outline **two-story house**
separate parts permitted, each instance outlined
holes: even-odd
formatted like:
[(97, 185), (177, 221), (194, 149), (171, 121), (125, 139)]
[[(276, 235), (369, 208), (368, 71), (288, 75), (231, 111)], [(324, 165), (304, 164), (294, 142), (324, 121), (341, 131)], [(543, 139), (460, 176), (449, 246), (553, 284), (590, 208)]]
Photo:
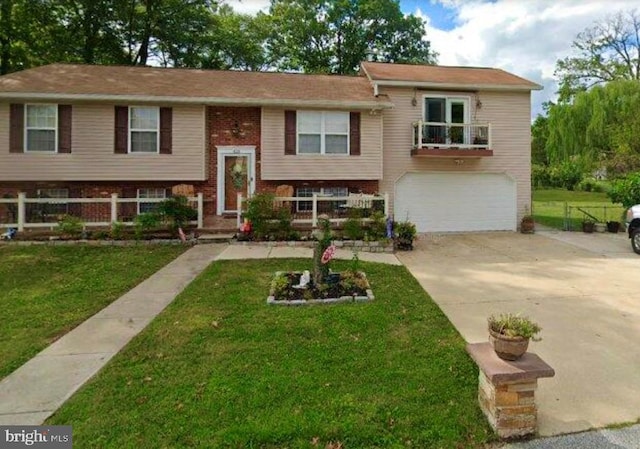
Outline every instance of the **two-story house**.
[(420, 231), (516, 230), (518, 219), (530, 209), (530, 91), (541, 86), (497, 69), (405, 65), (364, 62), (359, 76), (342, 76), (157, 68), (52, 64), (0, 77), (0, 196), (26, 192), (27, 196), (72, 197), (109, 197), (112, 193), (131, 198), (163, 198), (175, 185), (188, 183), (205, 196), (207, 214), (220, 215), (237, 210), (236, 192), (274, 191), (278, 185), (293, 185), (295, 196), (308, 197), (314, 193), (341, 196), (356, 192), (389, 194), (395, 219), (415, 221)]

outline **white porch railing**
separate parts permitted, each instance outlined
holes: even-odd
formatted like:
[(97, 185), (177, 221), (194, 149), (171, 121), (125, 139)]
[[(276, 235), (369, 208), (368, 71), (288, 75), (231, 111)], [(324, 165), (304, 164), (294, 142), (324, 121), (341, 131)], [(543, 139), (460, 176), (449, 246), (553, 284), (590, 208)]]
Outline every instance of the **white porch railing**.
[[(120, 198), (115, 192), (108, 198), (27, 198), (26, 193), (19, 193), (17, 198), (0, 198), (0, 210), (7, 209), (0, 216), (0, 228), (17, 228), (19, 232), (29, 228), (51, 228), (56, 227), (62, 215), (73, 215), (83, 220), (85, 226), (107, 227), (116, 221), (126, 225), (134, 225), (134, 219), (138, 214), (139, 204), (159, 203), (165, 200), (161, 198)], [(197, 220), (191, 223), (203, 228), (204, 212), (204, 197), (202, 193), (198, 193), (195, 197), (188, 198), (189, 203), (197, 210)], [(14, 222), (2, 223), (2, 219), (12, 214), (15, 218)], [(8, 208), (13, 208), (15, 212), (11, 214)], [(48, 212), (46, 206), (54, 206)], [(67, 211), (61, 211), (60, 205)]]
[(437, 147), (445, 149), (449, 148), (470, 149), (490, 149), (492, 144), (491, 124), (487, 123), (483, 124), (477, 123), (457, 123), (429, 122), (419, 121), (413, 123), (413, 148), (416, 149)]
[[(280, 206), (290, 207), (292, 211), (292, 220), (294, 224), (309, 224), (313, 227), (317, 227), (319, 215), (325, 214), (329, 216), (329, 221), (333, 223), (339, 223), (349, 219), (350, 211), (357, 209), (368, 211), (378, 211), (383, 212), (385, 217), (389, 217), (389, 195), (386, 193), (382, 195), (354, 194), (339, 197), (314, 194), (310, 197), (275, 197), (274, 204)], [(243, 204), (248, 200), (239, 192), (237, 198), (238, 211), (237, 216), (237, 224), (239, 228), (242, 221)]]

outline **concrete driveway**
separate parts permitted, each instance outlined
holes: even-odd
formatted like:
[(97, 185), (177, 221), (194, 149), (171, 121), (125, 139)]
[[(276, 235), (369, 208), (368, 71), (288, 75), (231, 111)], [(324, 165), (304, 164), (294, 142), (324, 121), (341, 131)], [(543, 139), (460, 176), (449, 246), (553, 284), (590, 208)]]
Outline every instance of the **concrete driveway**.
[(414, 251), (397, 255), (437, 303), (468, 342), (487, 341), (486, 318), (493, 313), (513, 312), (528, 315), (543, 326), (542, 341), (530, 344), (530, 350), (537, 353), (556, 370), (556, 378), (539, 380), (538, 396), (540, 435), (554, 435), (637, 420), (640, 416), (640, 257), (631, 251), (629, 241), (624, 235), (544, 232), (533, 235), (502, 233), (431, 235), (422, 235)]

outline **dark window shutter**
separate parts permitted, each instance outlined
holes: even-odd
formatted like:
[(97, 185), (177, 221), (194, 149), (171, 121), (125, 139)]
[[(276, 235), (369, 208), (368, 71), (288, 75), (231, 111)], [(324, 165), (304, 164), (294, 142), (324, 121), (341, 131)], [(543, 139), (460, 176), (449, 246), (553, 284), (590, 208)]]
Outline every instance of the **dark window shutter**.
[(296, 134), (296, 111), (287, 110), (285, 113), (285, 155), (296, 155), (296, 143), (297, 139)]
[(128, 106), (115, 106), (115, 133), (114, 152), (117, 154), (128, 154)]
[(10, 104), (10, 153), (24, 153), (24, 104)]
[(72, 147), (72, 105), (58, 105), (58, 153), (71, 153)]
[(160, 108), (160, 154), (172, 154), (172, 108), (168, 107)]
[(350, 112), (350, 136), (349, 134), (350, 141), (350, 155), (361, 155), (360, 142), (360, 112)]

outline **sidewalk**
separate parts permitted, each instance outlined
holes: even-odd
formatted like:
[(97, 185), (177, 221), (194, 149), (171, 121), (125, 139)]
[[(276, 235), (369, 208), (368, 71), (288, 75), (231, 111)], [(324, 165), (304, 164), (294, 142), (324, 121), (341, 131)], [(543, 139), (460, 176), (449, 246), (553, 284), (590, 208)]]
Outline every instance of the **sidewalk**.
[(212, 245), (196, 245), (108, 306), (52, 344), (0, 382), (0, 425), (40, 425), (133, 338), (140, 332), (199, 274), (222, 252), (226, 245)]
[[(280, 258), (304, 258), (311, 259), (313, 255), (313, 248), (278, 246), (271, 247), (255, 245), (230, 245), (218, 256), (218, 260), (236, 260), (257, 259)], [(374, 253), (362, 251), (357, 253), (359, 260), (394, 265), (403, 265), (394, 254), (388, 253)], [(353, 251), (344, 249), (337, 249), (335, 255), (335, 259), (351, 260), (353, 257)]]

